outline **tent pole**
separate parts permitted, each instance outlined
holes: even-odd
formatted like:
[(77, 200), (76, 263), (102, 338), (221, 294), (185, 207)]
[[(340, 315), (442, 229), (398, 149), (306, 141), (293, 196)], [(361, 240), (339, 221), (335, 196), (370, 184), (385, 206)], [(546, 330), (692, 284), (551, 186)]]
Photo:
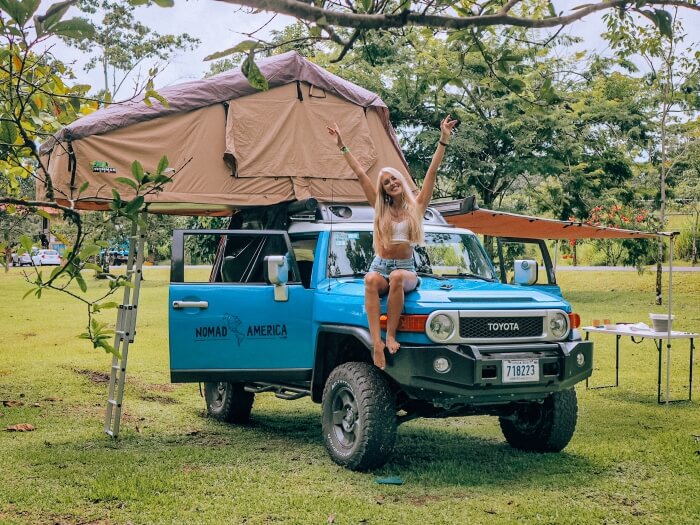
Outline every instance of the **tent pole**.
[(673, 252), (673, 246), (674, 236), (672, 232), (669, 238), (669, 276), (668, 299), (668, 305), (667, 350), (666, 394), (666, 404), (668, 407), (670, 395), (670, 378), (671, 356), (671, 343), (672, 321), (672, 300)]

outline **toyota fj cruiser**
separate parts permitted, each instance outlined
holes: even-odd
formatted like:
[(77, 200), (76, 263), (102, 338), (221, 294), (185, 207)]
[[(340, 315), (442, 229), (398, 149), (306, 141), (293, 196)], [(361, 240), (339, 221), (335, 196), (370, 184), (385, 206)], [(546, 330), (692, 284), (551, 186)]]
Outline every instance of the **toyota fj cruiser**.
[(515, 448), (542, 452), (562, 450), (571, 440), (578, 416), (574, 385), (591, 375), (592, 343), (580, 339), (577, 316), (562, 298), (548, 266), (549, 282), (536, 285), (537, 263), (533, 260), (515, 260), (513, 284), (505, 284), (507, 271), (499, 278), (485, 250), (472, 232), (450, 226), (433, 207), (425, 213), (425, 245), (414, 250), (420, 282), (416, 290), (407, 294), (398, 334), (401, 350), (388, 357), (385, 371), (372, 365), (372, 348), (365, 309), (363, 277), (372, 259), (373, 208), (355, 205), (319, 204), (312, 199), (297, 203), (245, 210), (233, 216), (229, 230), (179, 230), (174, 232), (170, 292), (170, 361), (172, 382), (204, 382), (208, 414), (233, 424), (248, 420), (256, 393), (271, 392), (286, 400), (308, 396), (322, 406), (322, 426), (326, 449), (336, 463), (360, 471), (383, 465), (392, 451), (398, 424), (417, 417), (442, 417), (486, 414), (497, 416), (506, 441)]

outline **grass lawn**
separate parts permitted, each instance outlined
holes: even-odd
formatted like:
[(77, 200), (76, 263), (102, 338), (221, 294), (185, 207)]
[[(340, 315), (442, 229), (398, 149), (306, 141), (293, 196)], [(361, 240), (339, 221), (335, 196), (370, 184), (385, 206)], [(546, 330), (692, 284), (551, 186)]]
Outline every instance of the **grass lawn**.
[[(0, 274), (0, 400), (21, 402), (0, 409), (0, 523), (72, 523), (421, 524), (697, 524), (700, 519), (700, 389), (695, 385), (693, 402), (660, 407), (656, 401), (656, 351), (651, 341), (636, 345), (624, 339), (619, 388), (590, 390), (578, 385), (579, 421), (572, 443), (560, 454), (522, 453), (507, 446), (495, 418), (484, 417), (413, 421), (400, 427), (395, 452), (386, 466), (372, 473), (355, 473), (336, 466), (326, 454), (321, 436), (319, 407), (307, 399), (288, 403), (265, 393), (257, 397), (250, 426), (228, 426), (207, 418), (197, 384), (169, 384), (167, 320), (167, 271), (147, 268), (141, 294), (137, 340), (131, 348), (121, 438), (113, 443), (102, 431), (110, 357), (76, 338), (86, 320), (81, 305), (56, 293), (21, 300), (27, 288), (17, 268)], [(648, 313), (666, 311), (653, 305), (654, 274), (563, 272), (558, 276), (566, 295), (586, 324), (593, 318), (648, 323)], [(674, 275), (675, 329), (700, 331), (700, 272)], [(594, 383), (607, 383), (614, 379), (614, 338), (596, 335)], [(685, 397), (688, 385), (688, 351), (685, 343), (673, 346), (672, 397)], [(32, 432), (5, 432), (6, 426), (29, 422), (37, 428)], [(377, 484), (378, 477), (400, 476), (404, 485)]]

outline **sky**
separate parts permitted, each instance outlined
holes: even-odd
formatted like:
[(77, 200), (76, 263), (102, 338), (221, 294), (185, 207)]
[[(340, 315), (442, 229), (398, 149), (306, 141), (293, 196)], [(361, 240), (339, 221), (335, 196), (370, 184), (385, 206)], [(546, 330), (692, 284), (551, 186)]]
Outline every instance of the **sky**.
[[(201, 78), (209, 69), (210, 62), (205, 62), (203, 58), (212, 53), (224, 50), (247, 38), (244, 33), (249, 33), (267, 24), (257, 35), (261, 38), (270, 37), (270, 30), (278, 30), (294, 22), (294, 18), (278, 15), (270, 22), (271, 13), (255, 14), (231, 4), (209, 0), (175, 0), (175, 8), (137, 7), (136, 15), (139, 20), (161, 34), (169, 33), (176, 34), (186, 32), (202, 41), (195, 51), (182, 52), (175, 56), (155, 81), (157, 88)], [(580, 48), (603, 54), (609, 45), (599, 36), (605, 29), (601, 16), (594, 13), (564, 29), (564, 33), (584, 38)], [(75, 62), (74, 70), (80, 82), (100, 87), (103, 81), (99, 72), (85, 73), (81, 68), (85, 60), (77, 50), (61, 46), (54, 49), (55, 54), (65, 62)], [(684, 13), (685, 30), (700, 26), (700, 13)], [(584, 2), (584, 0), (555, 0), (555, 7), (558, 11)]]

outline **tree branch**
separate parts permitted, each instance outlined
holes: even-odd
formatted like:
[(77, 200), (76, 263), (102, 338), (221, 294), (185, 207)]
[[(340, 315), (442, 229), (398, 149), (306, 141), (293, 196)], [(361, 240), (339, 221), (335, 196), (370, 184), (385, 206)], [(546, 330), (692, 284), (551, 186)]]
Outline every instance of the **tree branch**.
[[(631, 5), (629, 0), (615, 0), (589, 4), (566, 15), (543, 18), (531, 18), (512, 16), (500, 12), (496, 14), (483, 14), (464, 17), (423, 13), (410, 10), (406, 10), (396, 14), (357, 13), (346, 11), (339, 11), (316, 6), (301, 0), (216, 0), (220, 2), (240, 5), (287, 15), (312, 22), (362, 29), (384, 29), (401, 27), (411, 25), (440, 29), (463, 29), (471, 27), (482, 27), (504, 25), (528, 28), (547, 28), (568, 25), (590, 14), (601, 11), (624, 8)], [(655, 6), (675, 6), (700, 12), (700, 6), (689, 0), (652, 0), (645, 3), (644, 7)]]

